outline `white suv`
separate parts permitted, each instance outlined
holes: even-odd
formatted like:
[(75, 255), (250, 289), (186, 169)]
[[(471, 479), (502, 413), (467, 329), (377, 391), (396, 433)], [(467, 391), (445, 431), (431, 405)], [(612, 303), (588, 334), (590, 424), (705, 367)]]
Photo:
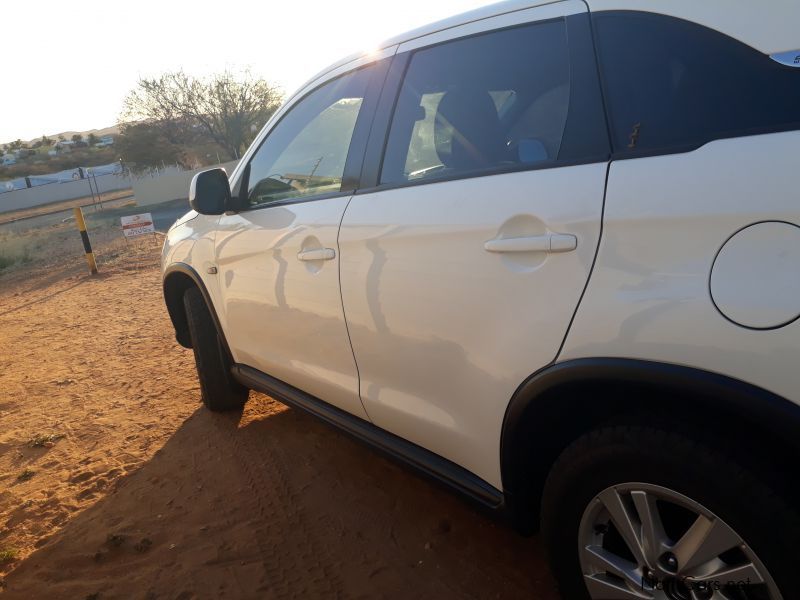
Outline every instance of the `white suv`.
[(485, 505), (509, 515), (523, 532), (541, 527), (564, 598), (759, 599), (800, 598), (795, 571), (800, 554), (800, 481), (796, 476), (800, 450), (800, 67), (800, 2), (737, 1), (513, 0), (440, 22), (388, 41), (375, 53), (347, 58), (312, 79), (274, 115), (229, 178), (220, 168), (197, 174), (190, 190), (191, 211), (170, 229), (163, 252), (164, 296), (181, 345), (194, 348), (204, 403), (212, 410), (240, 409), (252, 388), (314, 414)]

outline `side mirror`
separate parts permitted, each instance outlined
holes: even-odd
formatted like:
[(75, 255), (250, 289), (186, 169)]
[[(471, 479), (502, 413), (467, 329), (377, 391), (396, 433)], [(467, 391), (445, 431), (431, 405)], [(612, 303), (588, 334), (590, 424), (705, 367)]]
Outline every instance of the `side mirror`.
[(193, 178), (190, 185), (189, 202), (192, 209), (201, 214), (208, 215), (220, 215), (225, 212), (231, 201), (230, 185), (226, 171), (222, 168), (216, 168), (197, 173)]

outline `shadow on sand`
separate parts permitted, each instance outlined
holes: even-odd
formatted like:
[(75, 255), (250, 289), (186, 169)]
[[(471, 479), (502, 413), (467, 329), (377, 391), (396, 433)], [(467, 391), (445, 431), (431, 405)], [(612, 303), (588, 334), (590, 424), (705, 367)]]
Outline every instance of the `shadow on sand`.
[(308, 416), (254, 394), (244, 414), (217, 415), (200, 408), (184, 422), (148, 463), (118, 482), (92, 507), (78, 514), (8, 576), (2, 597), (13, 598), (356, 598), (557, 598), (536, 538), (526, 539), (478, 512), (457, 497), (393, 463)]

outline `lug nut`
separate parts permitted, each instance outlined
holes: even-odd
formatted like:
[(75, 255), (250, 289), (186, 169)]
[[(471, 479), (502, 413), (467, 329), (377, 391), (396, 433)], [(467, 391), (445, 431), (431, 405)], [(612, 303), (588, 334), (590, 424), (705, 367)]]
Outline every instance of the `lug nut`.
[(710, 585), (704, 582), (700, 582), (694, 585), (694, 589), (698, 598), (707, 599), (711, 599), (713, 595), (713, 591)]
[(667, 552), (661, 556), (660, 561), (661, 565), (667, 570), (673, 573), (678, 572), (678, 561), (674, 554)]

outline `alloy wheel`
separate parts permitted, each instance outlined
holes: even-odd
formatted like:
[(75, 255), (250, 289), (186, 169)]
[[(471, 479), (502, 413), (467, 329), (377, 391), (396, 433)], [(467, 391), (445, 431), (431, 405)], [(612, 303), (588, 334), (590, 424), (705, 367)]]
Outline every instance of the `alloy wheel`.
[(579, 559), (586, 586), (592, 600), (782, 600), (782, 596), (770, 574), (753, 550), (728, 524), (699, 503), (671, 489), (644, 483), (627, 483), (609, 487), (594, 497), (584, 512), (579, 528)]

